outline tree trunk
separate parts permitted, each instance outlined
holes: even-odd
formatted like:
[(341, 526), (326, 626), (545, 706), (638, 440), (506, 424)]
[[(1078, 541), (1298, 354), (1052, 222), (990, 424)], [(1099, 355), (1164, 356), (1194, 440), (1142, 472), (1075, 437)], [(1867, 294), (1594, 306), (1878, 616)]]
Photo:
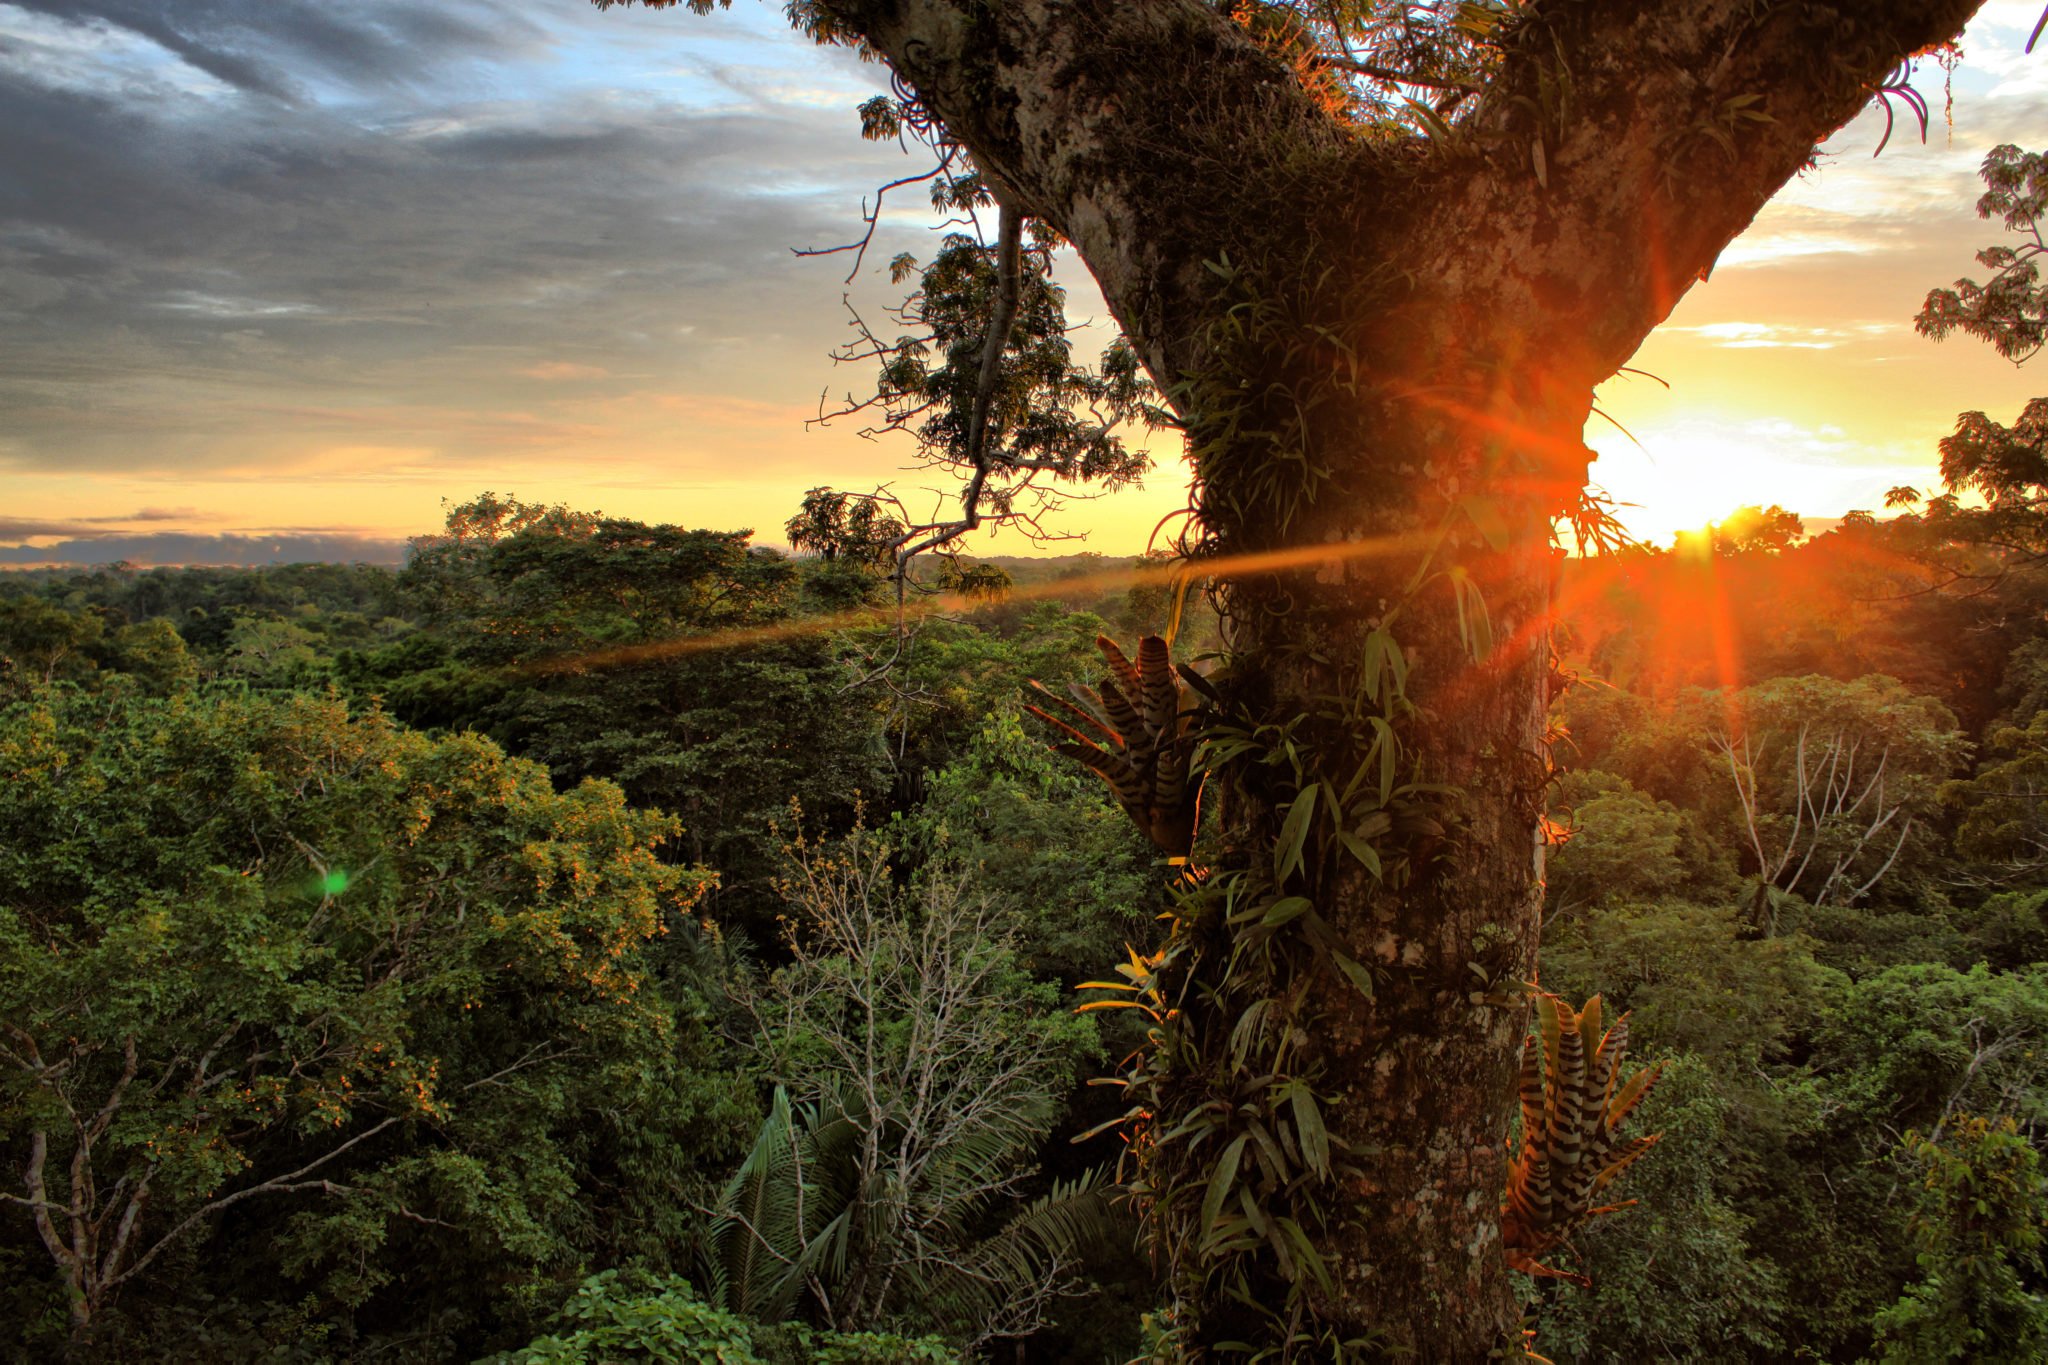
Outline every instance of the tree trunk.
[[(1979, 0), (1858, 0), (1760, 5), (1751, 0), (1528, 0), (1497, 76), (1450, 141), (1340, 127), (1295, 75), (1213, 5), (1185, 0), (833, 0), (820, 11), (880, 53), (1013, 201), (1068, 235), (1187, 427), (1198, 478), (1201, 552), (1223, 565), (1231, 651), (1220, 714), (1247, 738), (1218, 765), (1226, 849), (1187, 911), (1175, 966), (1186, 1039), (1152, 1129), (1165, 1247), (1196, 1318), (1190, 1342), (1330, 1328), (1284, 1349), (1311, 1359), (1368, 1332), (1428, 1360), (1476, 1360), (1518, 1338), (1499, 1229), (1514, 1068), (1527, 1015), (1509, 987), (1537, 974), (1549, 605), (1557, 562), (1550, 529), (1584, 484), (1590, 395), (1901, 56), (1956, 34)], [(1253, 1155), (1283, 1121), (1299, 1149), (1314, 1126), (1291, 1081), (1310, 1089), (1334, 1145), (1331, 1176), (1259, 1193), (1214, 1171)], [(1330, 1277), (1326, 1288), (1270, 1229), (1244, 1234), (1256, 1271), (1233, 1271), (1216, 1228), (1239, 1215), (1296, 1215)], [(1201, 1122), (1215, 1139), (1174, 1157), (1174, 1125)], [(1311, 1152), (1276, 1155), (1279, 1167), (1314, 1168)], [(1276, 1321), (1229, 1297), (1231, 1283)], [(1311, 819), (1289, 825), (1313, 787)]]
[[(1220, 764), (1227, 852), (1213, 874), (1239, 896), (1188, 958), (1183, 1010), (1225, 1016), (1188, 1022), (1206, 1060), (1227, 1049), (1234, 1020), (1270, 994), (1297, 1041), (1245, 1067), (1218, 1066), (1178, 1110), (1227, 1093), (1240, 1112), (1300, 1131), (1291, 1103), (1261, 1104), (1243, 1074), (1280, 1072), (1309, 1082), (1332, 1136), (1347, 1148), (1334, 1181), (1293, 1200), (1318, 1219), (1317, 1249), (1333, 1283), (1309, 1294), (1318, 1317), (1349, 1330), (1374, 1329), (1431, 1359), (1478, 1359), (1514, 1337), (1518, 1317), (1501, 1259), (1499, 1221), (1514, 1073), (1528, 1014), (1519, 983), (1534, 980), (1541, 897), (1540, 819), (1550, 770), (1544, 743), (1551, 597), (1559, 554), (1551, 545), (1551, 519), (1584, 482), (1587, 453), (1580, 440), (1591, 391), (1485, 367), (1450, 368), (1423, 347), (1407, 358), (1388, 356), (1353, 396), (1297, 372), (1272, 386), (1289, 406), (1304, 392), (1325, 398), (1298, 438), (1318, 453), (1290, 475), (1316, 483), (1313, 499), (1275, 495), (1271, 453), (1251, 463), (1195, 425), (1208, 551), (1240, 565), (1222, 595), (1231, 631), (1221, 713), (1293, 744), (1303, 759), (1275, 764), (1270, 742)], [(1300, 948), (1243, 991), (1245, 908), (1308, 899)], [(1291, 848), (1289, 818), (1309, 785), (1317, 788), (1300, 867), (1281, 872), (1273, 850)], [(1196, 1338), (1241, 1338), (1259, 1326), (1218, 1303)], [(1287, 416), (1264, 404), (1248, 417), (1223, 404), (1231, 429), (1288, 430)], [(1201, 1161), (1179, 1179), (1201, 1184)]]

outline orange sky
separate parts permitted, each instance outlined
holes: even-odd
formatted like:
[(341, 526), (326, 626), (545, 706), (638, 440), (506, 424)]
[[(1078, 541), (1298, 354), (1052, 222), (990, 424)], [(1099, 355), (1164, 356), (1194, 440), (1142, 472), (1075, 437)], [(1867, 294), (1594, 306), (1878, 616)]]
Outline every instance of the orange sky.
[[(877, 73), (782, 33), (775, 15), (592, 12), (580, 0), (452, 1), (447, 13), (479, 27), (444, 67), (409, 76), (404, 53), (370, 48), (354, 67), (295, 49), (250, 0), (246, 31), (221, 26), (220, 6), (191, 6), (198, 56), (173, 54), (130, 32), (70, 22), (50, 0), (1, 4), (0, 92), (29, 112), (0, 117), (0, 151), (44, 168), (72, 153), (31, 141), (38, 116), (93, 157), (114, 156), (76, 121), (81, 97), (153, 122), (136, 161), (34, 183), (0, 227), (0, 396), (0, 547), (155, 531), (403, 537), (438, 526), (442, 504), (488, 489), (651, 520), (752, 529), (771, 541), (808, 486), (919, 488), (899, 448), (861, 440), (850, 423), (806, 430), (822, 390), (858, 388), (866, 374), (834, 371), (825, 351), (845, 338), (841, 259), (799, 259), (785, 250), (851, 232), (863, 189), (904, 171), (894, 150), (860, 143), (851, 112)], [(2048, 54), (2018, 54), (2040, 0), (1996, 0), (1966, 38), (1951, 135), (1940, 124), (1939, 71), (1922, 75), (1937, 115), (1925, 147), (1907, 130), (1874, 162), (1882, 118), (1868, 114), (1830, 143), (1820, 168), (1788, 189), (1632, 362), (1670, 384), (1619, 377), (1600, 402), (1645, 448), (1595, 419), (1596, 474), (1640, 535), (1659, 542), (1745, 502), (1778, 503), (1816, 519), (1876, 506), (1892, 484), (1934, 485), (1934, 442), (1970, 407), (2008, 421), (2044, 384), (1971, 340), (1922, 341), (1909, 322), (1927, 288), (1977, 270), (1970, 255), (2001, 232), (1972, 213), (1983, 152), (2002, 140), (2037, 146), (2048, 123)], [(1141, 490), (1078, 504), (1058, 523), (1090, 539), (1049, 549), (1132, 553), (1185, 492), (1170, 455)], [(205, 201), (184, 204), (143, 155), (207, 181)], [(887, 250), (932, 248), (909, 213), (891, 218)], [(1100, 301), (1078, 280), (1069, 314), (1101, 317)], [(80, 181), (101, 185), (101, 203), (67, 199)], [(871, 307), (889, 292), (870, 280), (856, 287)], [(1014, 536), (982, 548), (1026, 553)]]

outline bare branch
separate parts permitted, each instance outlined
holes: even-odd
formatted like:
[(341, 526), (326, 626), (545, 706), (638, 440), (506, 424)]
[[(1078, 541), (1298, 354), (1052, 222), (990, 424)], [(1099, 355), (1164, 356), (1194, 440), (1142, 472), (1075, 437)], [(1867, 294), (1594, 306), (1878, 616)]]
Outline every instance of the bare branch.
[(364, 1142), (400, 1122), (400, 1116), (390, 1116), (301, 1167), (218, 1199), (210, 1200), (175, 1225), (161, 1237), (126, 1270), (104, 1279), (105, 1286), (111, 1288), (138, 1275), (192, 1226), (243, 1200), (263, 1194), (282, 1193), (318, 1188), (331, 1193), (344, 1192), (347, 1188), (326, 1180), (308, 1180), (304, 1178)]

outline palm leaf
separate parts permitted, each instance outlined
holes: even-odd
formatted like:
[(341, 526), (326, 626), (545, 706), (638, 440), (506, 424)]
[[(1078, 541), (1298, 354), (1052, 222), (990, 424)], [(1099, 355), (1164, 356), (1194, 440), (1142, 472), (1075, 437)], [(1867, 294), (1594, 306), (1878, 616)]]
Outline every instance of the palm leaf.
[(781, 1321), (795, 1302), (789, 1288), (789, 1271), (801, 1249), (798, 1232), (798, 1212), (804, 1192), (800, 1185), (805, 1136), (795, 1124), (786, 1090), (778, 1086), (749, 1154), (721, 1191), (703, 1250), (703, 1260), (714, 1303), (726, 1309), (768, 1321)]

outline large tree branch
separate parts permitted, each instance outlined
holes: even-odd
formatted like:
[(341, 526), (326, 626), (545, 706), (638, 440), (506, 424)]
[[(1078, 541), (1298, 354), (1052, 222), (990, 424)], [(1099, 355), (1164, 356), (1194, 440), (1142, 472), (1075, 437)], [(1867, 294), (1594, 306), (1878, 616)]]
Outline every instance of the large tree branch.
[(1853, 117), (1902, 58), (1956, 36), (1982, 0), (1851, 0), (1759, 6), (1748, 0), (1566, 0), (1536, 7), (1469, 123), (1485, 167), (1445, 177), (1434, 210), (1419, 221), (1423, 241), (1454, 227), (1489, 235), (1488, 251), (1460, 251), (1455, 293), (1510, 314), (1568, 323), (1575, 337), (1570, 354), (1554, 357), (1593, 383), (1613, 372), (1779, 189), (1811, 161), (1814, 146)]
[[(1448, 137), (1350, 126), (1219, 6), (1195, 0), (817, 0), (813, 20), (885, 58), (919, 106), (1031, 215), (1051, 223), (1076, 245), (1125, 331), (1163, 390), (1215, 369), (1206, 326), (1224, 306), (1207, 263), (1230, 259), (1259, 298), (1307, 294), (1308, 322), (1343, 339), (1365, 374), (1409, 398), (1453, 392), (1469, 419), (1475, 376), (1515, 375), (1514, 409), (1569, 415), (1632, 351), (1829, 133), (1851, 118), (1903, 57), (1954, 36), (1982, 0), (1532, 0), (1503, 32), (1504, 60)], [(1583, 450), (1556, 450), (1557, 488), (1578, 487)]]
[(102, 1283), (109, 1289), (138, 1276), (166, 1249), (194, 1225), (241, 1201), (261, 1195), (315, 1189), (337, 1192), (344, 1188), (325, 1178), (306, 1179), (311, 1173), (337, 1159), (358, 1145), (400, 1122), (399, 1115), (385, 1118), (298, 1168), (202, 1204), (163, 1234), (127, 1268), (104, 1276)]
[[(1749, 0), (1561, 0), (1530, 7), (1497, 80), (1478, 102), (1455, 147), (1430, 149), (1426, 137), (1354, 136), (1229, 18), (1197, 0), (831, 0), (829, 14), (885, 57), (954, 138), (1075, 243), (1158, 380), (1170, 386), (1190, 367), (1190, 323), (1211, 300), (1201, 263), (1225, 253), (1252, 260), (1277, 232), (1303, 230), (1316, 203), (1345, 207), (1321, 235), (1360, 269), (1397, 261), (1417, 284), (1418, 307), (1465, 337), (1541, 321), (1570, 328), (1575, 342), (1551, 364), (1587, 386), (1613, 371), (1830, 132), (1852, 117), (1901, 57), (1954, 36), (1981, 0), (1865, 0), (1756, 6)], [(1299, 203), (1303, 219), (1276, 222), (1273, 207)], [(1364, 229), (1374, 242), (1342, 242)]]
[(26, 1199), (10, 1198), (10, 1202), (21, 1202), (28, 1206), (39, 1236), (52, 1258), (60, 1268), (68, 1273), (72, 1265), (68, 1251), (50, 1215), (50, 1210), (63, 1208), (49, 1199), (44, 1175), (48, 1149), (47, 1132), (40, 1127), (31, 1130), (29, 1158), (22, 1176), (27, 1193)]
[(1201, 264), (1231, 246), (1233, 218), (1215, 210), (1240, 191), (1273, 183), (1272, 148), (1308, 145), (1338, 155), (1347, 137), (1283, 63), (1257, 47), (1241, 27), (1202, 0), (1014, 0), (997, 6), (960, 0), (831, 0), (829, 12), (886, 58), (921, 101), (1032, 216), (1044, 218), (1075, 243), (1155, 377), (1171, 382), (1187, 365), (1174, 346), (1207, 300), (1209, 280)]

